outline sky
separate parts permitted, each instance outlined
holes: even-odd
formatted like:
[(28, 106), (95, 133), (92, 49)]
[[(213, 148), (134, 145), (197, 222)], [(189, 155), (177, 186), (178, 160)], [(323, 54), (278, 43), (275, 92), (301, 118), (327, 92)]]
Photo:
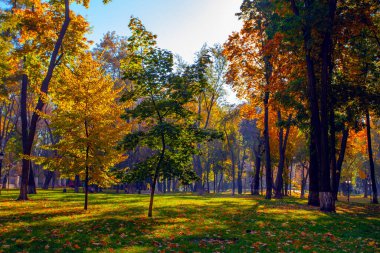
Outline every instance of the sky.
[[(87, 37), (97, 43), (98, 43), (106, 32), (110, 31), (114, 31), (121, 36), (125, 36), (129, 34), (128, 27), (129, 20), (131, 16), (139, 18), (143, 23), (147, 29), (157, 35), (158, 46), (162, 48), (167, 49), (180, 56), (189, 63), (193, 62), (195, 53), (200, 50), (203, 44), (213, 45), (217, 43), (223, 44), (227, 40), (229, 35), (234, 31), (239, 31), (241, 27), (241, 23), (235, 15), (239, 10), (242, 0), (113, 0), (107, 5), (102, 4), (102, 0), (92, 0), (88, 10), (82, 7), (74, 6), (74, 10), (84, 16), (89, 22), (93, 32)], [(227, 100), (232, 103), (237, 103), (238, 101), (230, 89), (227, 89)]]

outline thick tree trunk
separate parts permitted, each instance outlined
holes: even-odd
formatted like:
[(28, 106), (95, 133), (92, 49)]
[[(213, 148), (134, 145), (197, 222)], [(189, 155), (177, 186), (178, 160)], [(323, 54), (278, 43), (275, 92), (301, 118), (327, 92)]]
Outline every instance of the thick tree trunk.
[[(27, 76), (23, 74), (21, 91), (20, 108), (21, 106), (22, 137), (23, 155), (30, 156), (37, 128), (37, 124), (40, 117), (40, 113), (45, 105), (44, 100), (45, 96), (41, 96), (39, 98), (30, 122), (29, 126), (28, 128), (27, 109), (27, 94), (28, 80)], [(40, 92), (47, 95), (50, 82), (52, 78), (54, 70), (60, 57), (58, 56), (62, 43), (70, 22), (70, 0), (65, 0), (65, 19), (63, 23), (52, 53), (46, 75), (41, 84)], [(23, 159), (22, 162), (22, 166), (21, 181), (20, 192), (18, 200), (27, 200), (27, 189), (29, 176), (30, 166), (29, 160)]]
[[(22, 130), (22, 146), (24, 155), (30, 155), (31, 151), (29, 148), (28, 128), (27, 111), (27, 94), (28, 82), (28, 77), (24, 74), (22, 78), (21, 91), (20, 106)], [(27, 193), (27, 189), (29, 177), (30, 167), (30, 161), (26, 159), (22, 159), (22, 170), (21, 175), (20, 192), (18, 200), (28, 200)]]
[(2, 183), (2, 189), (6, 189), (6, 185), (8, 180), (7, 175), (4, 175)]
[[(330, 87), (330, 75), (329, 70), (331, 62), (332, 45), (332, 41), (331, 34), (332, 31), (329, 30), (325, 32), (324, 40), (321, 48), (322, 58), (321, 88), (321, 130), (320, 169), (320, 183), (319, 187), (320, 195), (319, 193), (320, 201), (320, 210), (326, 212), (335, 212), (335, 201), (333, 191), (331, 185), (331, 179), (330, 175), (331, 173), (330, 162), (329, 135), (329, 111), (333, 113), (333, 109), (328, 108), (329, 104), (328, 102)], [(327, 29), (332, 29), (333, 24), (331, 19), (331, 28)], [(335, 10), (331, 10), (330, 6), (330, 12), (333, 11), (335, 16)], [(331, 167), (335, 167), (335, 165)]]
[[(310, 154), (309, 175), (309, 188), (308, 205), (313, 206), (320, 206), (319, 195), (319, 180), (318, 161), (316, 147), (315, 143), (310, 143), (309, 150)], [(310, 141), (313, 142), (313, 140)]]
[(242, 172), (239, 170), (241, 169), (239, 169), (237, 177), (237, 178), (238, 194), (242, 194), (243, 193), (243, 189), (242, 176)]
[[(283, 127), (280, 127), (279, 136), (279, 154), (280, 158), (278, 168), (275, 185), (275, 198), (282, 198), (283, 182), (283, 177), (285, 161), (285, 155), (287, 143), (288, 138), (290, 130), (290, 123), (292, 116), (293, 115), (289, 115), (287, 122), (287, 125), (285, 137), (284, 139), (284, 134)], [(280, 123), (282, 120), (281, 112), (282, 111), (278, 110), (278, 122)]]
[(332, 106), (330, 109), (329, 125), (330, 127), (330, 144), (329, 142), (330, 150), (330, 170), (331, 186), (334, 198), (335, 201), (336, 199), (336, 191), (335, 191), (338, 174), (337, 171), (337, 165), (336, 152), (337, 154), (336, 145), (336, 133), (335, 118), (335, 114)]
[(54, 173), (53, 171), (45, 171), (44, 174), (45, 174), (45, 178), (44, 183), (42, 188), (46, 190), (48, 189), (49, 185)]
[(28, 183), (28, 194), (37, 194), (35, 181), (34, 177), (34, 173), (33, 168), (30, 163), (30, 169)]
[(218, 193), (223, 192), (223, 172), (221, 172), (220, 179), (218, 185)]
[(269, 125), (269, 110), (268, 106), (269, 98), (269, 92), (265, 92), (264, 107), (265, 107), (264, 124), (264, 130), (265, 150), (265, 156), (266, 176), (266, 194), (265, 198), (267, 199), (271, 199), (272, 195), (272, 172), (271, 163), (270, 146)]
[(74, 191), (75, 193), (79, 193), (80, 178), (79, 175), (75, 175), (74, 184)]
[(364, 183), (364, 198), (368, 198), (368, 178), (365, 178)]
[(372, 203), (376, 204), (380, 203), (378, 202), (377, 193), (377, 188), (376, 181), (374, 164), (372, 146), (371, 139), (371, 135), (370, 116), (369, 111), (367, 108), (366, 115), (366, 120), (367, 138), (368, 154), (369, 158), (370, 168), (370, 177), (372, 185)]

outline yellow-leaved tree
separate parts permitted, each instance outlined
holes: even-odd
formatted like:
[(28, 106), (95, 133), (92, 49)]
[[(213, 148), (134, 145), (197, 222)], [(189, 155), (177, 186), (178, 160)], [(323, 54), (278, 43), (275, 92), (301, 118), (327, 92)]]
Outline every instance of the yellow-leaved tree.
[(121, 151), (116, 148), (117, 144), (129, 130), (126, 122), (120, 118), (125, 108), (119, 100), (120, 91), (114, 89), (114, 84), (110, 76), (106, 75), (102, 69), (100, 64), (93, 59), (90, 53), (82, 55), (75, 60), (72, 66), (64, 68), (58, 73), (60, 77), (53, 87), (52, 100), (56, 108), (50, 117), (51, 125), (53, 132), (59, 139), (58, 143), (48, 147), (56, 151), (56, 157), (45, 160), (45, 165), (59, 169), (64, 174), (69, 176), (80, 175), (85, 182), (85, 202), (84, 209), (87, 210), (88, 196), (88, 182), (100, 185), (106, 185), (116, 181), (110, 172), (111, 168), (126, 158)]

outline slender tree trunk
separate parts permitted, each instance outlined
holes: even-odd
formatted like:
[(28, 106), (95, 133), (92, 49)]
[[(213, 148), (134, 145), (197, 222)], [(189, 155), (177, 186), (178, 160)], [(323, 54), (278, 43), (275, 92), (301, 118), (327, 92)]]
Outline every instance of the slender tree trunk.
[[(3, 159), (1, 159), (0, 162), (0, 183), (2, 179), (2, 163)], [(5, 181), (6, 179), (6, 174), (4, 177)], [(0, 193), (1, 193), (1, 189), (5, 188), (3, 187), (0, 189)], [(4, 182), (3, 185), (4, 186)]]
[[(263, 194), (264, 187), (263, 182), (263, 177), (264, 173), (261, 173), (260, 176), (260, 183), (261, 189), (260, 187), (261, 193), (262, 196)], [(264, 171), (264, 168), (260, 169), (263, 171)]]
[(238, 176), (237, 180), (238, 186), (238, 194), (242, 194), (243, 192), (243, 187), (242, 176), (244, 168), (245, 162), (246, 151), (244, 148), (242, 160), (243, 161), (239, 162), (238, 169)]
[(377, 188), (376, 181), (374, 164), (372, 147), (371, 138), (371, 134), (370, 117), (369, 110), (367, 109), (366, 113), (366, 117), (367, 139), (368, 152), (370, 167), (370, 174), (372, 186), (372, 203), (374, 204), (378, 204), (377, 192)]
[(342, 167), (342, 166), (344, 159), (347, 143), (348, 138), (349, 134), (349, 128), (347, 127), (343, 130), (343, 134), (340, 147), (339, 155), (336, 167), (336, 175), (334, 185), (333, 184), (334, 196), (335, 200), (338, 200), (337, 195), (338, 197), (338, 193), (340, 182)]
[(309, 172), (310, 170), (308, 169), (305, 177), (304, 172), (305, 167), (303, 166), (302, 174), (301, 189), (301, 198), (304, 198), (305, 196), (304, 197), (305, 193), (305, 189), (307, 181), (309, 176)]
[(217, 173), (215, 169), (214, 172), (214, 180), (213, 185), (214, 187), (213, 191), (215, 195), (216, 192), (216, 188), (217, 180)]
[(253, 195), (259, 195), (260, 179), (260, 175), (261, 161), (261, 157), (258, 151), (256, 155), (255, 153), (255, 171), (253, 183), (254, 186)]
[[(40, 117), (40, 113), (45, 105), (44, 98), (40, 96), (31, 119), (30, 123), (28, 128), (27, 111), (27, 94), (28, 80), (27, 76), (23, 73), (22, 83), (20, 104), (21, 110), (22, 132), (22, 138), (23, 154), (30, 157), (35, 135), (38, 121)], [(58, 56), (62, 43), (70, 22), (70, 4), (69, 0), (65, 0), (65, 19), (63, 23), (57, 40), (55, 44), (54, 49), (52, 53), (46, 75), (42, 82), (40, 92), (47, 95), (48, 91), (49, 85), (53, 75), (53, 72), (61, 56)], [(28, 200), (27, 193), (28, 180), (29, 178), (30, 164), (28, 160), (24, 159), (22, 161), (22, 166), (21, 181), (20, 192), (18, 200)]]
[(152, 217), (153, 204), (154, 198), (155, 190), (157, 179), (159, 175), (159, 171), (164, 158), (166, 147), (164, 134), (161, 135), (162, 148), (160, 157), (155, 170), (154, 177), (151, 189), (150, 202), (148, 212), (148, 217)]
[(88, 165), (86, 165), (85, 172), (85, 197), (84, 210), (87, 210), (88, 208), (88, 194), (89, 186), (88, 188), (89, 174), (89, 169)]

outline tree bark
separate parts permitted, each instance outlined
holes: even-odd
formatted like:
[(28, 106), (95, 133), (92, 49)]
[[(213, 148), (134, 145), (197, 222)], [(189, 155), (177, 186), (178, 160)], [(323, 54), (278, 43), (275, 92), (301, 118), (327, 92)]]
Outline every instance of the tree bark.
[(372, 203), (374, 204), (378, 204), (377, 192), (377, 188), (376, 181), (374, 164), (372, 146), (371, 139), (371, 135), (370, 116), (369, 111), (367, 108), (366, 115), (366, 120), (367, 138), (368, 154), (369, 158), (370, 168), (370, 174), (372, 186)]
[[(287, 125), (285, 137), (284, 139), (284, 131), (283, 127), (280, 127), (279, 136), (279, 154), (280, 158), (278, 168), (275, 185), (275, 198), (282, 198), (283, 182), (283, 176), (285, 161), (285, 155), (287, 143), (288, 138), (290, 130), (290, 123), (292, 116), (293, 115), (289, 115), (287, 122)], [(282, 111), (278, 110), (278, 122), (280, 123), (282, 120), (281, 112)]]
[(164, 158), (166, 146), (165, 142), (165, 138), (163, 134), (162, 134), (161, 138), (162, 146), (161, 154), (155, 170), (154, 177), (151, 189), (150, 200), (149, 208), (148, 213), (148, 217), (152, 217), (153, 204), (155, 191), (156, 184), (159, 173), (160, 168)]
[(337, 200), (338, 193), (340, 182), (342, 166), (344, 159), (347, 143), (348, 138), (349, 134), (349, 129), (347, 126), (343, 131), (343, 133), (340, 147), (339, 156), (337, 161), (336, 170), (336, 174), (335, 181), (333, 186), (334, 196), (335, 200)]
[(270, 146), (269, 125), (269, 104), (268, 106), (269, 98), (269, 94), (268, 90), (265, 94), (264, 105), (265, 109), (264, 122), (264, 130), (265, 150), (265, 156), (266, 176), (266, 194), (265, 198), (267, 199), (271, 199), (272, 193), (272, 172), (271, 163)]
[(4, 177), (2, 183), (2, 189), (6, 189), (6, 185), (8, 180), (7, 175), (4, 175)]
[[(34, 177), (34, 173), (33, 168), (30, 163), (30, 169), (28, 183), (28, 194), (37, 194), (35, 181)], [(29, 162), (31, 163), (30, 160)]]
[(74, 191), (75, 193), (79, 193), (80, 178), (79, 175), (75, 175), (74, 184)]
[(306, 177), (304, 173), (305, 167), (304, 165), (302, 169), (302, 174), (301, 189), (301, 193), (300, 197), (302, 200), (305, 196), (304, 197), (305, 193), (305, 189), (307, 180), (309, 176), (309, 170), (307, 170), (307, 172)]
[(261, 160), (261, 156), (259, 152), (255, 152), (255, 171), (253, 183), (253, 188), (254, 186), (253, 193), (251, 194), (255, 195), (259, 195), (260, 180), (260, 176)]
[[(38, 121), (40, 117), (40, 113), (45, 105), (44, 99), (40, 96), (31, 119), (30, 123), (28, 128), (27, 113), (27, 95), (28, 79), (26, 75), (27, 74), (23, 74), (21, 92), (20, 106), (21, 108), (22, 133), (22, 137), (23, 155), (30, 156), (36, 132), (37, 126)], [(69, 0), (65, 0), (65, 18), (63, 23), (57, 40), (55, 44), (54, 49), (51, 56), (48, 68), (45, 78), (42, 82), (40, 92), (47, 95), (48, 91), (49, 85), (53, 75), (53, 72), (57, 64), (57, 60), (61, 56), (58, 56), (62, 43), (70, 22), (70, 4)], [(29, 160), (23, 158), (22, 162), (22, 166), (21, 181), (20, 192), (18, 200), (28, 200), (27, 193), (27, 189), (29, 176), (30, 166)]]
[(313, 206), (320, 206), (319, 197), (319, 177), (318, 164), (318, 160), (316, 146), (314, 140), (310, 140), (309, 149), (310, 164), (309, 165), (309, 188), (308, 205)]
[(54, 173), (53, 171), (45, 171), (45, 178), (44, 183), (42, 188), (46, 190), (49, 188), (49, 185)]
[[(88, 188), (89, 176), (89, 169), (88, 165), (86, 165), (85, 172), (85, 195), (84, 210), (87, 210), (88, 208), (88, 194), (89, 186)], [(85, 153), (87, 153), (86, 156), (88, 155), (88, 151)]]
[[(28, 77), (24, 74), (23, 73), (22, 80), (21, 88), (20, 107), (21, 116), (22, 132), (22, 141), (23, 153), (26, 154), (30, 154), (30, 150), (28, 150), (29, 144), (28, 134), (27, 105), (27, 93), (28, 81), (29, 83)], [(29, 160), (28, 160), (24, 158), (22, 161), (21, 183), (20, 186), (20, 194), (18, 198), (18, 200), (28, 200), (27, 193), (28, 180), (29, 180), (30, 165)]]

